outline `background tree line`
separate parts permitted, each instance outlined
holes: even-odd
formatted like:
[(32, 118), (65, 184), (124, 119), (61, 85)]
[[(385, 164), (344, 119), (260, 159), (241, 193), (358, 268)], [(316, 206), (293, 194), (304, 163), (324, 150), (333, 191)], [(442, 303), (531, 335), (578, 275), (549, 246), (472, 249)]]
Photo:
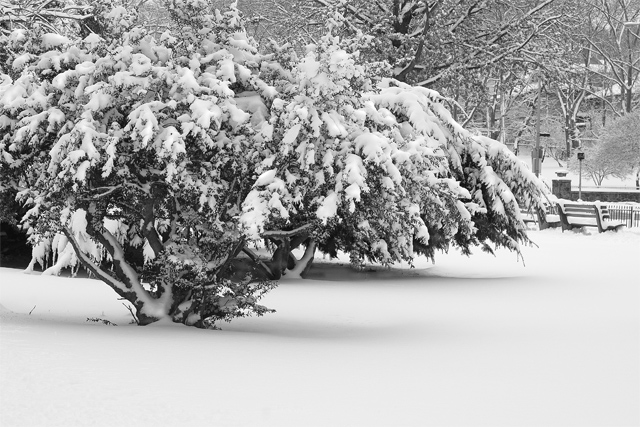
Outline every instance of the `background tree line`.
[(482, 133), (506, 143), (516, 150), (535, 141), (534, 129), (537, 98), (541, 96), (543, 132), (552, 134), (552, 138), (541, 140), (549, 156), (564, 163), (578, 146), (589, 150), (588, 163), (601, 174), (623, 176), (640, 172), (639, 154), (635, 150), (612, 172), (595, 165), (607, 163), (615, 144), (596, 149), (617, 119), (634, 111), (638, 102), (640, 3), (636, 0), (551, 0), (539, 1), (527, 0), (510, 2), (462, 0), (410, 1), (393, 0), (368, 2), (272, 0), (265, 2), (246, 0), (238, 4), (250, 19), (249, 31), (263, 44), (272, 38), (299, 47), (314, 41), (331, 10), (340, 10), (353, 26), (376, 38), (375, 46), (368, 52), (371, 59), (387, 59), (393, 66), (392, 74), (401, 80), (435, 89), (447, 97), (456, 119)]

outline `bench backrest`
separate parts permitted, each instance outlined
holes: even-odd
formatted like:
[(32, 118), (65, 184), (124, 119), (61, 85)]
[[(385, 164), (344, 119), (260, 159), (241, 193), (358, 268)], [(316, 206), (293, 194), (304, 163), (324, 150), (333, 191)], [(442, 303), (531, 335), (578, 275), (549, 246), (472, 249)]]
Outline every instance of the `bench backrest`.
[(609, 214), (606, 206), (600, 206), (600, 208), (594, 204), (563, 203), (563, 211), (560, 215), (563, 223), (563, 230), (567, 227), (571, 228), (569, 224), (577, 226), (596, 226), (600, 232), (604, 232), (603, 225), (603, 220), (609, 219)]
[(608, 207), (604, 205), (600, 205), (599, 210), (601, 214), (601, 218), (604, 220), (610, 220), (610, 215), (608, 209)]
[(597, 214), (597, 210), (595, 205), (589, 204), (574, 204), (564, 203), (564, 213), (568, 216), (572, 217), (589, 218), (595, 218)]

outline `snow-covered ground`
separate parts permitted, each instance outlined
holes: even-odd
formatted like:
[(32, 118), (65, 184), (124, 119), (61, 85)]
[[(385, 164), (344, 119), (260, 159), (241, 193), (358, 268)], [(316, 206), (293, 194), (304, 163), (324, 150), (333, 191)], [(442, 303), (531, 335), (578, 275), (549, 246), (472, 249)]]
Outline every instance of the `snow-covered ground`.
[[(631, 229), (617, 233), (532, 231), (531, 236), (540, 247), (524, 247), (525, 266), (511, 253), (500, 252), (496, 258), (479, 253), (468, 259), (454, 252), (438, 256), (436, 266), (419, 259), (415, 269), (381, 270), (357, 273), (342, 265), (318, 263), (312, 271), (312, 280), (284, 280), (263, 302), (278, 311), (262, 318), (238, 319), (217, 332), (166, 324), (143, 327), (128, 325), (130, 316), (112, 291), (98, 281), (26, 275), (16, 270), (0, 269), (0, 426), (574, 426), (627, 426), (640, 424), (640, 295), (639, 291), (640, 231)], [(88, 317), (104, 318), (119, 326), (87, 322)]]

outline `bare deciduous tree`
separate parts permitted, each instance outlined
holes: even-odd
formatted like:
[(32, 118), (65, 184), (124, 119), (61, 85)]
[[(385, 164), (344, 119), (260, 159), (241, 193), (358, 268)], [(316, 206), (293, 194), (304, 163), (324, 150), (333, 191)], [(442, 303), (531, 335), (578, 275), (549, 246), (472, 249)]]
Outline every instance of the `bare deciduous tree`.
[[(631, 112), (635, 106), (635, 90), (640, 74), (640, 45), (638, 40), (640, 36), (640, 2), (636, 0), (592, 0), (593, 14), (591, 19), (592, 31), (586, 37), (588, 44), (594, 55), (607, 66), (601, 70), (592, 70), (602, 78), (611, 81), (611, 95), (619, 97), (620, 103), (608, 102), (617, 114), (623, 114)], [(599, 96), (604, 97), (607, 93), (603, 92)]]

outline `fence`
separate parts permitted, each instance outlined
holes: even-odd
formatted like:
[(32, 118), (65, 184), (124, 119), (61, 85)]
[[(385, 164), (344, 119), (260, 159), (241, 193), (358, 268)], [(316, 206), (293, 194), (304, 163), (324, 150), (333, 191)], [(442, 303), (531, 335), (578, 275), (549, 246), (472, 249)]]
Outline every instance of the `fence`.
[(608, 209), (611, 220), (621, 221), (626, 222), (627, 227), (640, 227), (640, 205), (612, 204), (608, 204)]

